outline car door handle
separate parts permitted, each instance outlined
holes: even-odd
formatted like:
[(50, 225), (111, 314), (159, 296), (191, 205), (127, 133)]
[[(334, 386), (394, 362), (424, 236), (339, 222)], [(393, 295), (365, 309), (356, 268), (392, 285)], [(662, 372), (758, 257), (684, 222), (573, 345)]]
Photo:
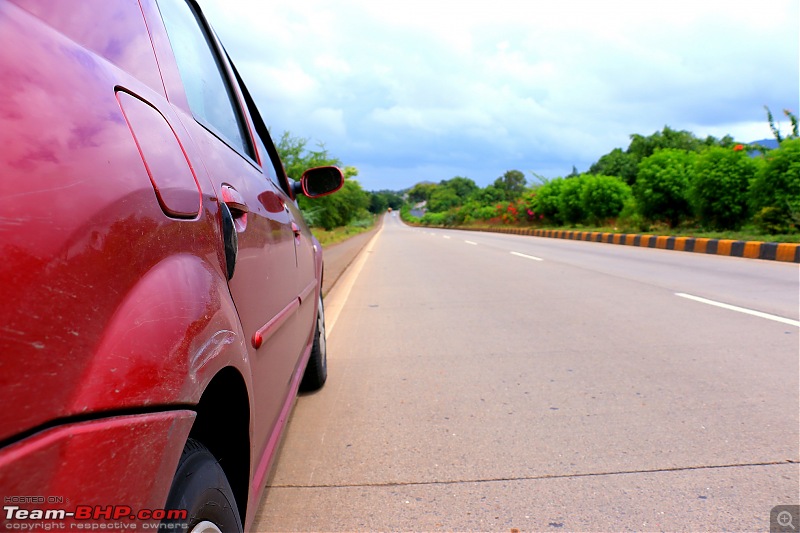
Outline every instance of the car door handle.
[(234, 223), (235, 230), (239, 233), (244, 232), (247, 226), (249, 209), (242, 195), (230, 185), (223, 184), (220, 189), (220, 194), (222, 201), (228, 208)]
[(291, 227), (295, 237), (299, 238), (301, 234), (301, 231), (298, 225), (294, 222), (291, 222)]
[(232, 187), (228, 185), (221, 185), (221, 194), (223, 202), (228, 206), (235, 218), (239, 218), (250, 211), (241, 194)]

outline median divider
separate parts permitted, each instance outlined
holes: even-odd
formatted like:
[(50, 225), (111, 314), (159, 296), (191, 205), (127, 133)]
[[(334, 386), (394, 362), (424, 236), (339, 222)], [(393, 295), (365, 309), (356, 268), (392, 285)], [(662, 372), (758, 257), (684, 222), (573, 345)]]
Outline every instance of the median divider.
[(627, 234), (563, 230), (552, 230), (528, 228), (500, 227), (475, 227), (453, 226), (446, 229), (477, 231), (574, 240), (662, 249), (688, 252), (777, 261), (800, 263), (800, 243), (783, 243), (685, 237), (663, 236), (644, 234)]

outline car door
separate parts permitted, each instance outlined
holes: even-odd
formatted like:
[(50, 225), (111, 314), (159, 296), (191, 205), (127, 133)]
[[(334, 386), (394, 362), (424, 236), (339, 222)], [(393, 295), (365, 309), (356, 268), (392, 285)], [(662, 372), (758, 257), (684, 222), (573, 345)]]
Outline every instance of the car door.
[[(295, 232), (295, 241), (297, 261), (297, 289), (302, 296), (301, 305), (298, 311), (298, 318), (301, 323), (313, 324), (318, 302), (315, 297), (315, 290), (318, 286), (316, 267), (316, 255), (314, 247), (318, 245), (312, 239), (312, 235), (305, 222), (299, 209), (292, 205), (291, 210), (298, 231)], [(312, 333), (314, 329), (309, 329), (308, 334)]]
[[(268, 177), (269, 159), (258, 152), (251, 134), (252, 126), (245, 111), (230, 67), (214, 37), (193, 5), (184, 0), (160, 0), (159, 6), (185, 97), (181, 94), (169, 94), (202, 159), (202, 163), (221, 202), (227, 205), (233, 219), (233, 231), (238, 249), (229, 282), (229, 287), (240, 318), (251, 360), (255, 417), (259, 422), (254, 428), (255, 452), (260, 456), (289, 393), (289, 384), (304, 341), (297, 336), (297, 268), (293, 222), (283, 194)], [(171, 78), (167, 64), (164, 75), (167, 86)], [(223, 219), (227, 215), (221, 206)]]
[(311, 335), (314, 331), (315, 318), (318, 307), (316, 297), (317, 289), (321, 289), (321, 279), (322, 271), (318, 272), (317, 261), (319, 243), (314, 238), (298, 206), (291, 193), (292, 186), (286, 174), (268, 130), (247, 88), (234, 65), (232, 65), (235, 77), (253, 121), (256, 143), (260, 153), (264, 154), (264, 167), (278, 190), (281, 200), (291, 219), (291, 224), (295, 237), (294, 241), (297, 265), (297, 275), (296, 290), (299, 297), (300, 305), (298, 310), (299, 328), (297, 332), (299, 338), (303, 338), (309, 346), (312, 341)]

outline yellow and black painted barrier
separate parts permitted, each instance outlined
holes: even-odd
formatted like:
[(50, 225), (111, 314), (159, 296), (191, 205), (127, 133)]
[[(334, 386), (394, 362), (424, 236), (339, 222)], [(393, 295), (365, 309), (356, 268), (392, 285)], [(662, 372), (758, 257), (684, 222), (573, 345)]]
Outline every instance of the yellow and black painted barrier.
[(625, 234), (581, 231), (504, 227), (454, 227), (457, 229), (565, 239), (681, 251), (758, 259), (800, 263), (800, 243), (783, 243), (687, 237), (661, 236), (642, 234)]

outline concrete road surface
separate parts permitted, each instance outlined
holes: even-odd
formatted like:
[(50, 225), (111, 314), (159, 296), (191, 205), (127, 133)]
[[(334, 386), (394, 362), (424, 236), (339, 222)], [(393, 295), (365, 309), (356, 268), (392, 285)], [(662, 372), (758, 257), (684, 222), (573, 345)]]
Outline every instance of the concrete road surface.
[(800, 503), (799, 397), (800, 389), (799, 265), (574, 241), (406, 227), (391, 217), (328, 297), (329, 380), (323, 391), (299, 399), (256, 522), (258, 531), (768, 531), (771, 507)]

